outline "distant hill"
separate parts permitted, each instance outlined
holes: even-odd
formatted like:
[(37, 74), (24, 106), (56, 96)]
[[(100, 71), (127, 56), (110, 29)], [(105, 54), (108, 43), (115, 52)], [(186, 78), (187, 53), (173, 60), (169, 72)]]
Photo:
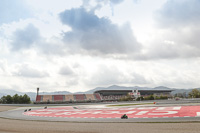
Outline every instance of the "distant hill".
[[(188, 96), (188, 93), (193, 89), (182, 89), (170, 88), (163, 86), (159, 86), (154, 88), (146, 87), (141, 87), (137, 86), (129, 87), (113, 85), (112, 86), (106, 87), (99, 87), (83, 92), (77, 92), (73, 93), (74, 94), (80, 94), (82, 93), (87, 94), (91, 94), (98, 90), (136, 90), (134, 89), (143, 90), (168, 90), (168, 89), (170, 90), (175, 90), (173, 91), (172, 91), (172, 95), (176, 94), (177, 93), (183, 93), (185, 92)], [(5, 95), (10, 95), (12, 96), (16, 94), (21, 95), (27, 94), (30, 97), (32, 101), (35, 101), (36, 97), (36, 93), (34, 92), (21, 92), (13, 90), (1, 89), (0, 90), (0, 97), (4, 96)], [(54, 95), (71, 94), (73, 94), (68, 91), (56, 91), (54, 92), (39, 92), (40, 95)], [(196, 88), (199, 89), (200, 91), (200, 88)]]
[(172, 89), (173, 90), (175, 88), (170, 88), (163, 86), (159, 86), (151, 89), (161, 90), (165, 90)]
[(77, 92), (80, 93), (84, 93), (88, 94), (93, 93), (98, 90), (137, 90), (135, 89), (140, 90), (148, 90), (157, 89), (158, 91), (158, 89), (162, 90), (171, 89), (173, 88), (168, 88), (163, 86), (155, 87), (156, 88), (142, 87), (137, 86), (131, 87), (127, 87), (123, 86), (111, 85), (113, 86), (105, 87), (98, 87), (94, 89), (84, 92)]
[(8, 94), (11, 95), (19, 94), (20, 95), (24, 93), (18, 91), (7, 89), (0, 89), (0, 96), (7, 94), (6, 95)]

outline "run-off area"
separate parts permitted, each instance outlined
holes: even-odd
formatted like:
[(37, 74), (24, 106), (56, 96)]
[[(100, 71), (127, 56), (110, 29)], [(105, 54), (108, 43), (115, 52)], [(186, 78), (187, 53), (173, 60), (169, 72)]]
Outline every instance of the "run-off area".
[(200, 117), (200, 106), (184, 106), (164, 107), (148, 107), (128, 108), (118, 108), (98, 109), (75, 109), (72, 107), (68, 107), (61, 107), (44, 109), (34, 110), (22, 113), (25, 115), (31, 116), (50, 117), (58, 117), (77, 118), (120, 118), (123, 114), (127, 114), (129, 118), (150, 118), (177, 117)]

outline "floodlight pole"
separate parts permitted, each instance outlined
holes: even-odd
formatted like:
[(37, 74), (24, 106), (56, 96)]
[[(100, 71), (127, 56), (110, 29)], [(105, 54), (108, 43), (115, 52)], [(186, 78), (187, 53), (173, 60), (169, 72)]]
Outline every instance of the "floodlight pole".
[(39, 86), (37, 89), (37, 97), (39, 94)]

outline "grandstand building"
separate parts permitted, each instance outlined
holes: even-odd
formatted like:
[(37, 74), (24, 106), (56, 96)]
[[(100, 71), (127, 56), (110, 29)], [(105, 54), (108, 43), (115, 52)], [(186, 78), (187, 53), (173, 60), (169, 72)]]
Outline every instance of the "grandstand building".
[(36, 102), (34, 103), (74, 103), (78, 102), (76, 103), (83, 102), (98, 102), (102, 101), (102, 99), (100, 95), (101, 94), (97, 94), (95, 93), (93, 94), (77, 94), (61, 95), (37, 95), (36, 98)]
[(93, 92), (96, 93), (100, 94), (100, 95), (104, 101), (105, 100), (109, 101), (112, 100), (110, 101), (114, 100), (118, 100), (123, 97), (128, 95), (128, 94), (133, 96), (134, 98), (141, 97), (139, 96), (145, 97), (150, 95), (159, 96), (164, 96), (171, 97), (171, 92), (174, 90), (100, 90)]
[(59, 95), (40, 95), (37, 92), (36, 101), (35, 103), (72, 103), (89, 102), (93, 102), (110, 101), (118, 101), (129, 94), (130, 95), (134, 98), (141, 97), (139, 96), (145, 97), (150, 95), (159, 96), (164, 96), (171, 97), (171, 92), (174, 90), (100, 90), (96, 91), (92, 94), (77, 94)]

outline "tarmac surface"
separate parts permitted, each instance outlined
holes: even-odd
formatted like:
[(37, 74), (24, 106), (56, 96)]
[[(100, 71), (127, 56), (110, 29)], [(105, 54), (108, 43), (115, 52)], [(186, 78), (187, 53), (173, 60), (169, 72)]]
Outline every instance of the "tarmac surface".
[[(30, 116), (24, 115), (24, 109), (31, 109), (31, 111), (43, 110), (45, 105), (0, 105), (0, 133), (34, 133), (91, 133), (130, 133), (134, 132), (141, 133), (186, 133), (199, 133), (200, 129), (199, 122), (200, 117), (196, 117), (166, 118), (136, 118), (138, 119), (131, 118), (127, 119), (113, 118), (79, 118), (52, 117), (48, 117)], [(48, 109), (54, 108), (70, 107), (68, 106), (77, 107), (73, 109), (87, 110), (92, 109), (99, 109), (114, 108), (105, 106), (113, 103), (108, 103), (92, 104), (94, 103), (88, 105), (84, 104), (79, 105), (77, 104), (65, 105), (59, 106), (61, 105), (48, 105)], [(153, 107), (157, 107), (159, 108), (154, 108), (155, 110), (162, 107), (198, 106), (197, 109), (200, 105), (197, 100), (195, 104), (190, 102), (186, 104), (181, 102), (177, 103), (166, 101), (170, 103), (163, 104), (165, 103), (163, 102), (156, 105), (142, 105), (128, 106), (128, 108)], [(190, 112), (190, 107), (184, 112)], [(121, 103), (114, 103), (117, 104), (123, 104)], [(123, 106), (118, 108), (124, 108)]]
[[(108, 122), (121, 123), (126, 122), (124, 123), (135, 122), (189, 122), (200, 121), (200, 104), (174, 104), (170, 105), (166, 104), (158, 105), (134, 105), (123, 107), (125, 106), (107, 106), (107, 104), (80, 105), (70, 106), (47, 106), (47, 109), (44, 109), (44, 106), (40, 106), (38, 107), (34, 106), (30, 107), (22, 107), (7, 111), (0, 112), (0, 117), (3, 118), (15, 119), (24, 120), (46, 121), (50, 121), (73, 122)], [(122, 114), (127, 114), (128, 119), (121, 119)], [(30, 109), (32, 111), (23, 111)]]

